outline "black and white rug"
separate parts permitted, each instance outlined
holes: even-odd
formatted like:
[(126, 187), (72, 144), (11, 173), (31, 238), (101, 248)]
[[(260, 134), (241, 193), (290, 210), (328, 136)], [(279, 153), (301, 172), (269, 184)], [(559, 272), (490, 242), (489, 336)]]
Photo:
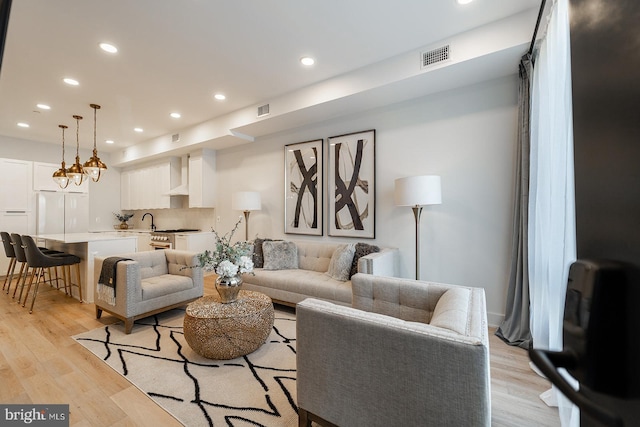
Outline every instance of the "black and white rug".
[(124, 334), (124, 325), (120, 323), (96, 329), (73, 337), (80, 344), (85, 347), (144, 392), (186, 426), (269, 426), (297, 426), (295, 314), (276, 309), (274, 327), (265, 344), (253, 353), (236, 359), (224, 361), (209, 360), (196, 354), (185, 341), (183, 333), (184, 309), (178, 309), (137, 321), (131, 334)]

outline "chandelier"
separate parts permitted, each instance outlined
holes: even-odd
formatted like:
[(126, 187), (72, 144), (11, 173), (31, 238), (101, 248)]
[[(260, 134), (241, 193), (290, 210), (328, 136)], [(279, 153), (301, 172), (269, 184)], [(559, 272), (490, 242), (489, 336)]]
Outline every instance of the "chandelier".
[(54, 172), (52, 177), (61, 189), (65, 189), (71, 180), (77, 186), (82, 185), (86, 177), (90, 177), (94, 182), (98, 182), (103, 173), (107, 170), (106, 164), (100, 160), (98, 156), (96, 140), (97, 118), (97, 110), (101, 108), (98, 104), (89, 104), (94, 111), (93, 155), (83, 164), (80, 163), (79, 150), (79, 121), (84, 118), (78, 114), (72, 116), (76, 121), (76, 152), (75, 163), (67, 169), (65, 169), (65, 160), (64, 156), (65, 152), (65, 133), (66, 125), (58, 125), (62, 130), (62, 161), (61, 168)]
[(102, 173), (107, 170), (107, 166), (102, 162), (98, 156), (97, 152), (96, 143), (96, 117), (97, 109), (101, 109), (100, 105), (94, 104), (90, 104), (90, 107), (94, 109), (94, 115), (93, 154), (91, 158), (86, 162), (84, 163), (83, 167), (84, 173), (88, 175), (94, 182), (98, 182), (100, 178)]
[(73, 118), (76, 119), (77, 128), (76, 129), (76, 141), (77, 141), (75, 162), (67, 171), (67, 176), (72, 180), (75, 185), (80, 186), (84, 181), (85, 175), (83, 167), (80, 163), (79, 152), (79, 121), (84, 117), (77, 115), (73, 115)]
[(69, 183), (69, 178), (66, 173), (67, 171), (65, 163), (65, 153), (64, 149), (65, 145), (65, 129), (68, 127), (65, 125), (58, 125), (62, 130), (62, 157), (61, 168), (54, 172), (52, 177), (54, 181), (58, 184), (61, 189), (65, 189)]

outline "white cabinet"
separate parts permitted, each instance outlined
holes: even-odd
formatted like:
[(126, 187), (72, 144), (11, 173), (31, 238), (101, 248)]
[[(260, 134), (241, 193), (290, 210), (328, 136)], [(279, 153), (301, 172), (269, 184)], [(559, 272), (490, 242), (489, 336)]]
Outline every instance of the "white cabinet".
[(175, 249), (201, 253), (205, 251), (214, 249), (215, 243), (215, 237), (213, 232), (202, 232), (200, 233), (193, 233), (177, 234), (175, 237)]
[(12, 159), (0, 159), (0, 169), (2, 172), (2, 178), (0, 181), (0, 211), (27, 212), (32, 210), (32, 162)]
[(175, 244), (174, 249), (179, 250), (187, 251), (188, 249), (188, 240), (186, 235), (176, 235), (175, 238)]
[[(3, 175), (0, 181), (0, 225), (2, 230), (9, 233), (28, 234), (35, 234), (35, 217), (33, 209), (32, 172), (32, 162), (20, 160), (2, 158), (0, 161), (0, 169)], [(0, 276), (6, 273), (10, 259), (0, 254)]]
[(169, 195), (172, 185), (173, 178), (180, 167), (178, 158), (172, 158), (160, 163), (121, 172), (121, 210), (161, 209), (166, 208), (178, 207), (179, 201), (174, 201)]
[(60, 164), (33, 162), (33, 187), (34, 191), (61, 191), (61, 188), (53, 181), (53, 174), (60, 168)]
[(51, 191), (58, 192), (81, 193), (89, 193), (89, 176), (86, 177), (81, 185), (77, 186), (71, 182), (68, 185), (66, 189), (61, 189), (54, 181), (52, 177), (54, 172), (55, 172), (60, 168), (60, 164), (33, 162), (33, 191)]
[(140, 251), (147, 251), (154, 250), (150, 245), (151, 240), (151, 236), (150, 233), (146, 233), (141, 232), (137, 233), (137, 235), (138, 239), (137, 244), (137, 250)]
[(189, 208), (211, 208), (215, 207), (216, 192), (215, 191), (216, 186), (215, 173), (216, 159), (214, 150), (203, 149), (190, 155), (189, 160)]

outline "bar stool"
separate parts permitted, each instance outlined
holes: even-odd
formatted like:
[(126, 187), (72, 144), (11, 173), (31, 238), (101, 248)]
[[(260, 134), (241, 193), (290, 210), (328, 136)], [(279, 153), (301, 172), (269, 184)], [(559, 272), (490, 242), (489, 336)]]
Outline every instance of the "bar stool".
[(22, 240), (20, 235), (16, 233), (11, 233), (11, 243), (13, 247), (16, 258), (16, 265), (19, 261), (20, 265), (20, 269), (18, 273), (17, 278), (16, 286), (13, 293), (12, 298), (15, 298), (19, 286), (21, 289), (18, 300), (19, 302), (22, 295), (22, 290), (26, 282), (28, 275), (28, 268), (27, 261), (25, 252), (22, 246)]
[[(15, 299), (18, 288), (20, 286), (20, 293), (18, 297), (18, 303), (22, 298), (23, 290), (29, 276), (29, 265), (28, 265), (23, 243), (22, 238), (18, 233), (11, 233), (11, 242), (16, 258), (16, 263), (21, 262), (15, 289), (12, 296)], [(53, 256), (65, 255), (64, 253), (59, 251), (42, 251)], [(57, 269), (54, 269), (56, 286), (58, 289), (58, 283), (59, 281)], [(49, 282), (53, 281), (50, 270), (48, 270), (49, 274)], [(34, 273), (36, 269), (32, 269), (32, 273)], [(63, 278), (65, 273), (63, 269)], [(7, 294), (10, 292), (7, 289)]]
[(8, 295), (12, 282), (16, 264), (17, 264), (16, 257), (11, 238), (8, 232), (0, 232), (5, 252), (7, 258), (10, 258), (10, 261), (4, 281), (2, 290), (4, 291), (8, 283), (7, 292)]
[(69, 287), (69, 293), (71, 293), (71, 274), (70, 265), (76, 265), (77, 269), (76, 271), (77, 275), (80, 301), (82, 301), (81, 279), (79, 266), (81, 261), (79, 257), (69, 254), (65, 254), (49, 255), (44, 253), (36, 244), (32, 237), (27, 235), (22, 235), (22, 241), (26, 256), (28, 266), (35, 269), (34, 273), (31, 277), (29, 282), (23, 304), (25, 306), (35, 276), (36, 281), (29, 313), (32, 313), (41, 280), (45, 268), (56, 267), (63, 267), (63, 272), (66, 270), (63, 274), (65, 282), (65, 293)]

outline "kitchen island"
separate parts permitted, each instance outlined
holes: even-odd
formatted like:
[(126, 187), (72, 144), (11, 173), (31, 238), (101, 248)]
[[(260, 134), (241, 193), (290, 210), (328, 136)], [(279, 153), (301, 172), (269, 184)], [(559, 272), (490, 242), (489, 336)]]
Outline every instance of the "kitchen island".
[[(112, 256), (130, 253), (137, 251), (137, 237), (130, 235), (124, 235), (114, 232), (112, 233), (78, 233), (56, 234), (46, 234), (34, 236), (38, 242), (39, 246), (43, 246), (75, 255), (81, 258), (80, 268), (81, 274), (82, 295), (85, 302), (94, 303), (94, 258), (97, 256)], [(79, 295), (74, 294), (75, 298), (79, 299)]]

